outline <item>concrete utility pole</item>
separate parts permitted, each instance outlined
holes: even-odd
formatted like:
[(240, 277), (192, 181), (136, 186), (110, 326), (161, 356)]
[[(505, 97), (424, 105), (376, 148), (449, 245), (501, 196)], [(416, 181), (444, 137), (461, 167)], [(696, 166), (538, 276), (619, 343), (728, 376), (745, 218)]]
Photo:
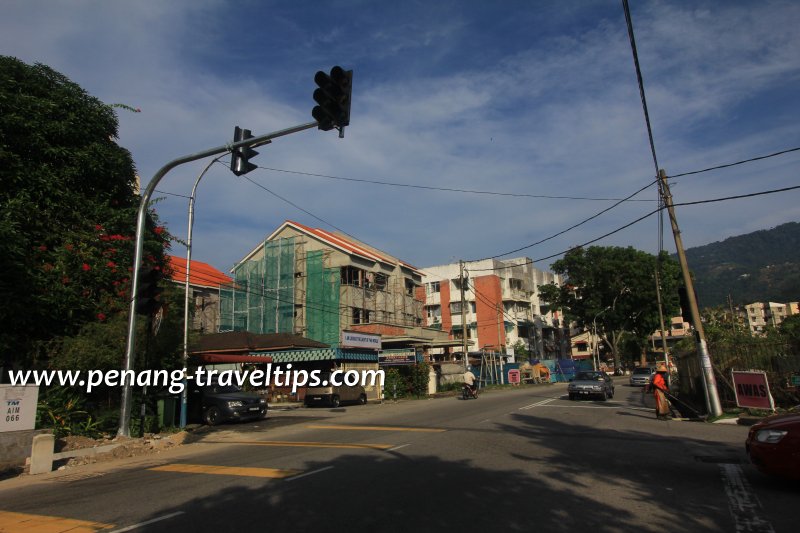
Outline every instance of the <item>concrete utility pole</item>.
[(460, 296), (461, 323), (462, 329), (463, 360), (465, 372), (466, 372), (469, 366), (466, 321), (465, 298), (465, 287), (464, 264), (462, 260), (459, 260), (460, 274), (459, 273)]
[(716, 417), (721, 415), (722, 411), (715, 378), (711, 361), (709, 354), (692, 281), (686, 258), (670, 192), (665, 171), (660, 168), (659, 175), (661, 193), (668, 211), (686, 290), (695, 333), (698, 355), (704, 380), (704, 388), (706, 399), (706, 406), (709, 414)]

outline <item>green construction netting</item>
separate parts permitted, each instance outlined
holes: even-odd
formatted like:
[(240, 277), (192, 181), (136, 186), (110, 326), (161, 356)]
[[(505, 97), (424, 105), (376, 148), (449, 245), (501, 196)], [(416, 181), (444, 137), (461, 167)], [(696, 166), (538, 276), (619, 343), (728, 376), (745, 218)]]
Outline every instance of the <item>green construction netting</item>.
[(306, 263), (307, 276), (306, 283), (306, 309), (307, 337), (333, 346), (339, 346), (339, 311), (340, 289), (340, 273), (338, 268), (324, 268), (323, 251), (311, 251), (307, 253)]

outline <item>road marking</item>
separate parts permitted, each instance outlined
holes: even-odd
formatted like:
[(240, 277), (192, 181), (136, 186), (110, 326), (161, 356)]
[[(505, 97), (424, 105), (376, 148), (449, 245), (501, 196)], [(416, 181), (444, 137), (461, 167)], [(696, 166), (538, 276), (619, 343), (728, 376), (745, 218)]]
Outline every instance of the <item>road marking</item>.
[(333, 425), (315, 424), (306, 426), (307, 428), (318, 429), (352, 430), (381, 431), (396, 431), (419, 432), (443, 432), (447, 431), (446, 429), (432, 428), (404, 427), (374, 426)]
[(549, 398), (529, 405), (518, 408), (518, 410), (525, 410), (532, 409), (532, 408), (545, 405), (558, 399), (559, 398)]
[(0, 511), (0, 531), (7, 533), (35, 533), (44, 532), (53, 533), (69, 531), (71, 533), (94, 532), (111, 529), (115, 525), (98, 522), (59, 517)]
[(298, 475), (303, 472), (300, 470), (287, 470), (267, 468), (251, 467), (234, 467), (196, 464), (184, 464), (180, 463), (155, 467), (148, 469), (154, 471), (179, 472), (183, 473), (204, 474), (221, 475), (253, 477), (282, 479)]
[(734, 520), (736, 531), (740, 533), (775, 533), (772, 525), (765, 519), (760, 516), (761, 505), (757, 497), (753, 492), (740, 467), (735, 464), (719, 464), (720, 470), (722, 474), (725, 491), (728, 497), (730, 510)]
[(329, 470), (334, 468), (334, 466), (328, 466), (319, 469), (294, 476), (287, 479), (284, 481), (292, 481), (305, 477), (319, 473), (324, 471)]
[(108, 533), (122, 533), (134, 530), (144, 526), (178, 516), (185, 513), (182, 511), (178, 511), (164, 516), (155, 518), (147, 521), (136, 524), (131, 525), (123, 528), (114, 530)]
[(286, 447), (306, 447), (329, 448), (362, 449), (370, 449), (385, 450), (393, 447), (394, 444), (345, 443), (321, 442), (301, 442), (279, 441), (203, 441), (212, 444), (229, 444), (248, 445), (263, 446)]
[(390, 449), (388, 451), (393, 452), (391, 451), (396, 451), (403, 448), (410, 446), (410, 442), (409, 444), (400, 445)]

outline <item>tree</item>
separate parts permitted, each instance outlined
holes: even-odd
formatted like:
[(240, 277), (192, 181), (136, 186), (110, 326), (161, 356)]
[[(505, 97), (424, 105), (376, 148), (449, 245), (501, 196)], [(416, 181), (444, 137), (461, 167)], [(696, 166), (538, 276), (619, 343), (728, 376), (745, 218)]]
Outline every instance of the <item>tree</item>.
[(658, 265), (664, 315), (667, 319), (678, 311), (678, 298), (677, 289), (680, 278), (680, 266), (665, 253), (657, 257), (630, 247), (594, 247), (573, 249), (551, 266), (554, 272), (565, 276), (566, 282), (559, 287), (552, 284), (541, 287), (539, 293), (540, 298), (553, 306), (562, 308), (567, 320), (576, 322), (578, 326), (591, 331), (596, 327), (597, 334), (609, 348), (615, 359), (615, 364), (619, 364), (621, 344), (626, 337), (637, 346), (642, 354), (646, 348), (648, 336), (661, 328), (656, 292), (655, 271)]
[[(42, 348), (56, 338), (77, 335), (89, 323), (105, 323), (115, 315), (127, 312), (138, 198), (134, 166), (129, 152), (115, 143), (119, 123), (112, 108), (91, 96), (67, 78), (40, 63), (32, 66), (10, 57), (0, 56), (0, 270), (0, 295), (4, 304), (0, 308), (0, 350), (3, 354), (2, 366), (47, 365)], [(151, 211), (145, 245), (145, 262), (163, 269), (164, 253), (170, 238)]]

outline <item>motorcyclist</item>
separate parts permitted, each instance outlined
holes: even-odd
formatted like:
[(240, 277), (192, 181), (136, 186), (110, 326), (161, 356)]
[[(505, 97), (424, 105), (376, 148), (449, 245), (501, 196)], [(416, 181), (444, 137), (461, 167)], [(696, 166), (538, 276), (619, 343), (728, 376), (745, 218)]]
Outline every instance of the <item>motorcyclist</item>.
[(463, 376), (463, 379), (466, 386), (468, 386), (472, 394), (476, 394), (477, 390), (476, 381), (476, 377), (472, 371), (470, 367), (468, 367)]

